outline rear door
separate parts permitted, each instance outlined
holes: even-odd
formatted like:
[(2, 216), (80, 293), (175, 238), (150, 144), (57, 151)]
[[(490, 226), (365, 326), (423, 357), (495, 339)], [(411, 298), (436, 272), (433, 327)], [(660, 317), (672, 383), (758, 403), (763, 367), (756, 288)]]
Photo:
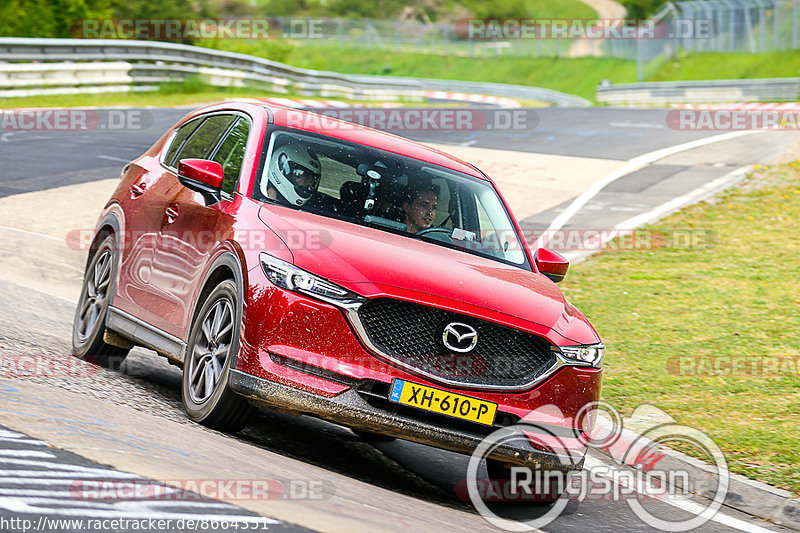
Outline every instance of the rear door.
[(158, 280), (159, 309), (161, 329), (182, 339), (189, 327), (192, 311), (204, 268), (209, 259), (209, 255), (218, 242), (220, 221), (233, 200), (251, 128), (249, 119), (245, 115), (231, 112), (212, 114), (197, 131), (178, 155), (175, 162), (188, 158), (212, 159), (223, 165), (224, 175), (222, 200), (215, 204), (207, 206), (202, 195), (180, 185), (169, 199), (163, 218), (156, 250), (156, 267), (154, 275)]
[(199, 117), (184, 124), (175, 131), (167, 142), (161, 156), (143, 158), (132, 165), (128, 172), (139, 174), (132, 182), (129, 193), (121, 202), (125, 213), (125, 234), (127, 241), (123, 249), (119, 285), (114, 302), (115, 306), (151, 324), (156, 315), (152, 312), (153, 306), (152, 289), (156, 242), (158, 239), (163, 217), (170, 198), (175, 194), (179, 185), (173, 172), (169, 170), (168, 165), (175, 157), (184, 144), (203, 121), (205, 117)]

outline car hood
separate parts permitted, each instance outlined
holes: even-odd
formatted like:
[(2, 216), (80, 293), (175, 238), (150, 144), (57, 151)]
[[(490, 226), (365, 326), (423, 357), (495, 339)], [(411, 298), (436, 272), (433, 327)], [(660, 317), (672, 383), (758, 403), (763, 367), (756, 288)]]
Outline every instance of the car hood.
[(258, 217), (282, 238), (293, 253), (295, 265), (368, 297), (386, 295), (449, 308), (454, 311), (480, 315), (484, 318), (543, 333), (551, 329), (570, 344), (586, 344), (600, 341), (597, 334), (576, 308), (568, 303), (556, 285), (543, 275), (461, 251), (384, 231), (283, 207), (262, 206)]

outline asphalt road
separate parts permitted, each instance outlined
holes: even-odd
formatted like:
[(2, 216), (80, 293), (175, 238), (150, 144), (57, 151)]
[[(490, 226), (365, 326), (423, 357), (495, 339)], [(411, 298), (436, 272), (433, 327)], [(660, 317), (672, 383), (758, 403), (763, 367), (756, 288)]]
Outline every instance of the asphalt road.
[[(19, 193), (119, 176), (120, 168), (148, 148), (172, 125), (187, 113), (189, 109), (129, 109), (121, 120), (128, 120), (126, 127), (71, 131), (33, 130), (9, 130), (0, 132), (0, 160), (3, 164), (0, 174), (0, 197)], [(538, 121), (525, 122), (529, 127), (513, 130), (436, 131), (397, 132), (415, 140), (549, 154), (624, 160), (655, 150), (720, 133), (671, 130), (666, 123), (667, 110), (537, 108), (527, 111), (538, 116)]]
[[(493, 530), (468, 503), (455, 497), (455, 488), (465, 477), (466, 457), (403, 441), (368, 443), (345, 428), (314, 419), (261, 411), (255, 421), (240, 434), (227, 440), (265, 468), (282, 468), (296, 478), (316, 476), (334, 481), (337, 504), (320, 511), (319, 502), (309, 501), (292, 514), (277, 508), (273, 516), (280, 522), (275, 528), (295, 529), (294, 523), (321, 530), (346, 530), (335, 514), (357, 521), (362, 512), (366, 531), (385, 516), (405, 516), (411, 523), (406, 530), (432, 529)], [(150, 437), (165, 447), (174, 442), (219, 438), (216, 433), (188, 422), (183, 415), (180, 400), (180, 371), (142, 349), (133, 350), (120, 372), (99, 371), (88, 380), (83, 375), (0, 379), (0, 423), (13, 420), (18, 426), (0, 431), (0, 519), (64, 516), (62, 503), (77, 516), (90, 516), (98, 510), (64, 498), (64, 486), (47, 489), (62, 491), (59, 502), (41, 502), (43, 474), (8, 475), (9, 461), (22, 458), (15, 450), (40, 451), (39, 440), (20, 433), (19, 424), (28, 424), (32, 433), (63, 435), (68, 412), (48, 420), (14, 403), (22, 393), (7, 392), (15, 387), (42, 385), (65, 394), (80, 394), (82, 408), (111, 403), (120, 412), (131, 411), (163, 424), (164, 434)], [(114, 177), (122, 166), (147, 148), (187, 110), (135, 110), (149, 115), (142, 128), (80, 132), (7, 132), (0, 136), (0, 197)], [(537, 109), (538, 127), (505, 135), (492, 131), (413, 134), (416, 140), (541, 153), (623, 160), (719, 132), (678, 132), (665, 127), (665, 111), (601, 109)], [(636, 213), (649, 209), (656, 203), (687, 192), (743, 164), (759, 162), (784, 150), (793, 139), (765, 138), (756, 142), (728, 144), (716, 153), (712, 148), (695, 157), (702, 162), (715, 160), (719, 165), (698, 164), (688, 153), (683, 160), (645, 169), (637, 177), (621, 179), (578, 214), (596, 222), (599, 211), (611, 214), (607, 224), (635, 212), (624, 210), (639, 201)], [(74, 303), (2, 281), (0, 291), (0, 355), (32, 354), (41, 358), (62, 359), (68, 352)], [(623, 501), (592, 501), (573, 506), (543, 530), (553, 532), (581, 531), (658, 531), (640, 520)], [(728, 509), (719, 521), (706, 523), (695, 531), (710, 532), (782, 530)], [(107, 468), (75, 455), (47, 448), (48, 456), (29, 455), (26, 459), (59, 462), (85, 468)], [(644, 506), (656, 515), (673, 520), (689, 516), (685, 511), (661, 502), (648, 502)], [(530, 519), (542, 514), (542, 508), (518, 505), (496, 510), (509, 518)], [(253, 516), (253, 512), (226, 504), (204, 503), (217, 513)], [(532, 227), (543, 227), (566, 207), (559, 206), (526, 222)], [(220, 470), (236, 468), (222, 453), (211, 459)], [(121, 431), (135, 432), (135, 425), (115, 417)], [(32, 473), (54, 468), (25, 463)], [(401, 529), (399, 522), (383, 522), (381, 529)], [(29, 216), (47, 216), (44, 210)], [(701, 173), (699, 167), (715, 169)], [(118, 465), (114, 472), (127, 472)]]

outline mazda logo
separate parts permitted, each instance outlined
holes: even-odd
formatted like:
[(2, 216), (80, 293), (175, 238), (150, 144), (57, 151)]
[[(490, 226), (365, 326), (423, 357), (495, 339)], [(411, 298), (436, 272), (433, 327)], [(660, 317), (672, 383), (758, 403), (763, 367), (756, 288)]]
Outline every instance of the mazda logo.
[(456, 322), (452, 322), (445, 327), (442, 334), (442, 341), (445, 347), (454, 352), (463, 353), (469, 352), (474, 349), (478, 341), (478, 335), (476, 330), (468, 324)]

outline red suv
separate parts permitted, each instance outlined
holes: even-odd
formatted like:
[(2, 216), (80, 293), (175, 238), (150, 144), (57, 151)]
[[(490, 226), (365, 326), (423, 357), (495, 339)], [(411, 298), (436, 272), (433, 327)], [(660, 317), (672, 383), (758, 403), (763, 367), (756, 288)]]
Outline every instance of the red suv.
[[(565, 276), (568, 262), (544, 248), (532, 255), (517, 223), (492, 181), (476, 167), (446, 154), (399, 137), (330, 118), (250, 101), (213, 105), (190, 113), (143, 155), (125, 167), (119, 185), (102, 212), (90, 252), (73, 334), (74, 354), (110, 368), (118, 367), (132, 346), (146, 346), (183, 368), (182, 397), (190, 419), (228, 432), (243, 428), (256, 406), (324, 418), (366, 434), (396, 437), (469, 454), (488, 434), (530, 417), (579, 453), (591, 416), (575, 424), (581, 410), (599, 399), (604, 347), (594, 328), (554, 285)], [(495, 448), (490, 457), (505, 464), (551, 465), (555, 456), (531, 440)], [(538, 407), (555, 406), (559, 416)]]

